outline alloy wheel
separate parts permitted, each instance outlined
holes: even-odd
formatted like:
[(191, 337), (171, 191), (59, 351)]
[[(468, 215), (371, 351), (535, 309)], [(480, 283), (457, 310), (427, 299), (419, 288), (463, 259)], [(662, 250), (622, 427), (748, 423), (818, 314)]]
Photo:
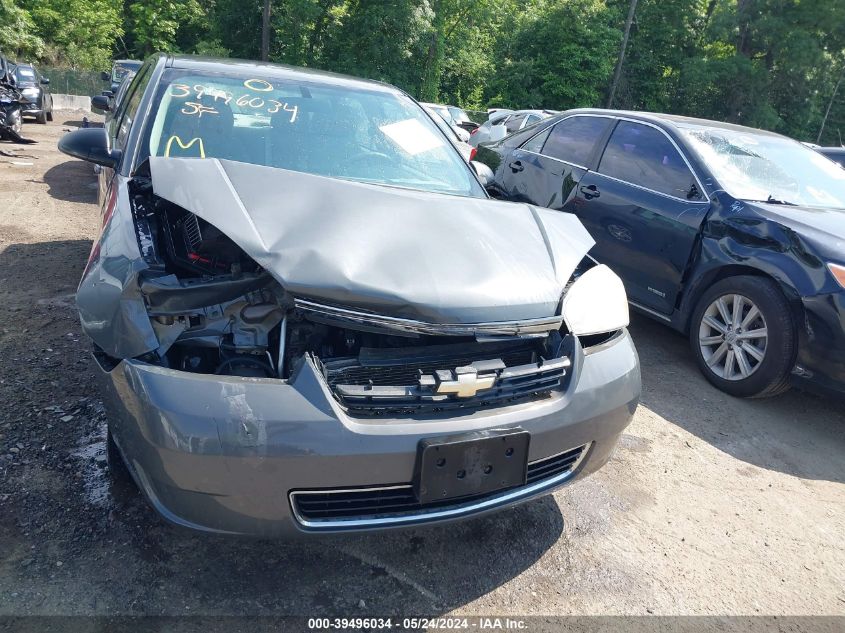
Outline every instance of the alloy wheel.
[(768, 332), (764, 316), (757, 306), (747, 297), (737, 294), (727, 294), (719, 297), (710, 304), (704, 313), (699, 326), (699, 346), (707, 367), (717, 376), (726, 380), (736, 381), (746, 379), (757, 371), (765, 358), (768, 341)]

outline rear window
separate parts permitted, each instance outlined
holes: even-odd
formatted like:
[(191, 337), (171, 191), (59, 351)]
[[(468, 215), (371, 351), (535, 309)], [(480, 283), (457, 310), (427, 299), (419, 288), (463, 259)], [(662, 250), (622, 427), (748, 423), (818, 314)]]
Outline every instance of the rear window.
[(214, 157), (346, 179), (484, 198), (484, 192), (461, 157), (419, 105), (401, 93), (321, 84), (262, 76), (198, 73), (172, 69), (166, 72), (159, 87), (141, 156)]
[(518, 115), (506, 120), (505, 127), (508, 133), (512, 133), (520, 129), (524, 120), (526, 119), (526, 115)]

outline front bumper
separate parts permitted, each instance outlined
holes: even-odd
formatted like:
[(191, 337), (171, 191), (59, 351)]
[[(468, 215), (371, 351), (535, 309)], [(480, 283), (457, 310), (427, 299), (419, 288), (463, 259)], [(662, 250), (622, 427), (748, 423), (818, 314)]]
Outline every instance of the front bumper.
[(845, 396), (845, 291), (836, 293), (816, 295), (803, 298), (803, 327), (799, 328), (799, 349), (792, 375), (794, 384), (800, 388), (837, 394)]
[(21, 103), (21, 114), (29, 116), (41, 114), (43, 112), (43, 108), (41, 102), (41, 98), (36, 101), (29, 101), (25, 103)]
[[(193, 374), (128, 360), (101, 374), (110, 412), (110, 427), (133, 475), (151, 504), (167, 520), (186, 527), (212, 532), (280, 537), (310, 532), (365, 530), (439, 522), (487, 512), (533, 498), (596, 470), (609, 459), (624, 428), (629, 424), (640, 395), (640, 374), (636, 350), (626, 330), (609, 342), (585, 352), (577, 348), (568, 388), (548, 399), (487, 410), (451, 412), (451, 417), (376, 419), (349, 416), (337, 405), (312, 363), (305, 361), (288, 381)], [(435, 436), (519, 426), (532, 434), (528, 462), (536, 462), (582, 446), (587, 447), (568, 475), (546, 479), (544, 485), (528, 485), (437, 512), (421, 512), (391, 523), (367, 518), (335, 525), (312, 525), (293, 516), (291, 492), (407, 485), (413, 478), (418, 441)]]

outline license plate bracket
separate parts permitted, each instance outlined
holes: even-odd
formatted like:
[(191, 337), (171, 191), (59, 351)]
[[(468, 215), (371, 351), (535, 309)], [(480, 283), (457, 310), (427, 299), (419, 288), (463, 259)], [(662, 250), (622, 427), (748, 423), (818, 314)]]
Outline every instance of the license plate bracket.
[(518, 428), (516, 429), (490, 430), (458, 435), (424, 439), (418, 443), (415, 473), (413, 482), (414, 492), (422, 505), (464, 497), (482, 495), (522, 485), (526, 482), (530, 433)]

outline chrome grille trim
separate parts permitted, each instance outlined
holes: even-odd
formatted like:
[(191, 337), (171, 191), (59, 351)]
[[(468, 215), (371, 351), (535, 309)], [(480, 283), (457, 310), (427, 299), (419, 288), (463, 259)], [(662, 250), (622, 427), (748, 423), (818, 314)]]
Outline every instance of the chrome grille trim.
[[(405, 492), (413, 487), (409, 484), (324, 490), (295, 490), (289, 492), (289, 500), (294, 518), (299, 525), (309, 531), (350, 531), (420, 524), (436, 521), (459, 518), (521, 501), (550, 490), (566, 482), (577, 473), (582, 462), (590, 452), (592, 442), (529, 463), (528, 481), (525, 485), (486, 497), (461, 503), (458, 499), (454, 505), (419, 510), (415, 512), (392, 516), (379, 516), (375, 515), (335, 519), (310, 519), (303, 517), (298, 508), (297, 497), (312, 494), (336, 494), (353, 493), (361, 491), (390, 491)], [(531, 480), (530, 469), (548, 463), (568, 453), (580, 449), (580, 453), (567, 470), (549, 477)]]

